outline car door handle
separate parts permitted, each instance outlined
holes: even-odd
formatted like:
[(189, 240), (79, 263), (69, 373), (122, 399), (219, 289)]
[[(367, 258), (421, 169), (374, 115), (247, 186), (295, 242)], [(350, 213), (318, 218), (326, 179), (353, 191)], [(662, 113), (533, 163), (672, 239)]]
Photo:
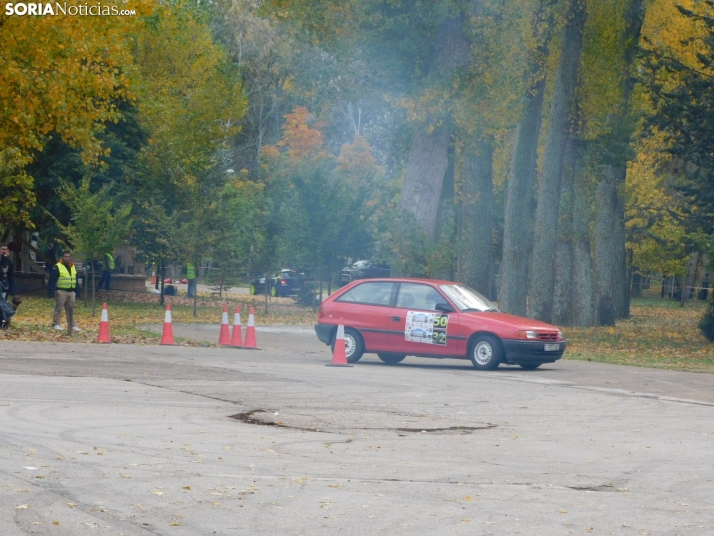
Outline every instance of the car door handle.
[(397, 316), (393, 316), (392, 319), (394, 321), (398, 321), (396, 322), (400, 321), (401, 317)]

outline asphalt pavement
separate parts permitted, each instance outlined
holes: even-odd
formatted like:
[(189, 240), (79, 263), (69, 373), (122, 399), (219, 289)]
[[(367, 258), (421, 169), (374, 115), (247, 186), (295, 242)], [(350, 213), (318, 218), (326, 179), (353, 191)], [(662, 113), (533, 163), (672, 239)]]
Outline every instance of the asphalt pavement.
[[(240, 349), (4, 342), (0, 348), (0, 535), (296, 534), (601, 534), (706, 535), (714, 533), (714, 375), (632, 368), (563, 360), (533, 372), (507, 367), (488, 373), (475, 371), (467, 361), (407, 358), (400, 366), (386, 366), (370, 354), (352, 368), (328, 368), (329, 350), (317, 341), (309, 327), (258, 327), (259, 352)], [(208, 340), (217, 339), (217, 326), (174, 326), (176, 335)]]

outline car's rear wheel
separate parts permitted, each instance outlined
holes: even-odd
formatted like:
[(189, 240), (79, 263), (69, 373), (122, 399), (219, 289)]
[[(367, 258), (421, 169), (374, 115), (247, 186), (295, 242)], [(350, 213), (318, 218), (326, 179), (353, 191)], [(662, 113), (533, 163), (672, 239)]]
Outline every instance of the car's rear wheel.
[(540, 367), (542, 363), (520, 363), (519, 365), (522, 369), (527, 370), (534, 370)]
[[(358, 331), (351, 328), (344, 328), (345, 354), (348, 363), (355, 363), (360, 360), (364, 353), (364, 343), (362, 338)], [(334, 337), (331, 346), (332, 351), (334, 355), (335, 343), (335, 339)]]
[(378, 357), (386, 364), (391, 365), (398, 364), (406, 358), (406, 354), (386, 353), (377, 353)]
[(496, 337), (489, 335), (480, 335), (473, 340), (469, 347), (469, 351), (468, 356), (474, 367), (479, 370), (493, 370), (497, 368), (501, 361), (503, 356), (502, 346)]

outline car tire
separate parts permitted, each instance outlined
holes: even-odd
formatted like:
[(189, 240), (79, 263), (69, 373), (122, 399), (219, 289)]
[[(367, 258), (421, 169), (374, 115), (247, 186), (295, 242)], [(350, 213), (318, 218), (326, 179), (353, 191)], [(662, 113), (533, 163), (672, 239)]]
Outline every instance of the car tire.
[(541, 366), (541, 363), (519, 363), (519, 365), (522, 369), (527, 370), (535, 370)]
[(249, 288), (249, 294), (252, 295), (257, 295), (257, 293), (256, 286), (253, 284), (251, 284)]
[[(365, 349), (363, 340), (358, 331), (351, 328), (346, 327), (344, 331), (345, 333), (345, 350), (346, 358), (348, 363), (355, 363), (359, 361), (363, 355)], [(333, 338), (331, 346), (332, 351), (334, 355), (335, 343), (335, 338)]]
[(497, 338), (491, 335), (480, 335), (473, 340), (469, 346), (468, 358), (472, 361), (473, 366), (478, 370), (493, 370), (497, 368), (502, 360), (503, 354), (501, 343)]
[(394, 365), (399, 363), (406, 358), (406, 354), (386, 353), (378, 353), (378, 358), (388, 365)]

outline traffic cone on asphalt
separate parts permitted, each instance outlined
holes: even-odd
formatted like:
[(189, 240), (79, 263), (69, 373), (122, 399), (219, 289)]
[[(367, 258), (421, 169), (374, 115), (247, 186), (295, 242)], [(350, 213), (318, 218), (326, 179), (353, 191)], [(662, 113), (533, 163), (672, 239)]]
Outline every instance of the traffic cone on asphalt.
[(230, 346), (235, 347), (243, 347), (242, 336), (242, 329), (240, 315), (240, 307), (236, 307), (235, 311), (233, 327), (232, 333), (232, 337), (230, 342)]
[(248, 349), (258, 349), (257, 346), (255, 328), (254, 312), (254, 308), (252, 306), (249, 311), (249, 317), (246, 334), (245, 341), (243, 348)]
[(171, 308), (170, 304), (167, 304), (163, 329), (162, 337), (160, 343), (162, 345), (175, 345), (173, 334), (172, 323)]
[(338, 367), (352, 367), (352, 365), (348, 364), (345, 351), (344, 326), (342, 323), (342, 319), (340, 319), (340, 323), (337, 328), (333, 353), (333, 361), (325, 366)]
[(227, 306), (224, 306), (222, 314), (222, 318), (221, 322), (219, 339), (218, 344), (225, 346), (230, 345), (231, 340), (229, 330), (228, 319)]
[(102, 310), (98, 336), (97, 343), (110, 343), (110, 337), (107, 304), (104, 302)]

